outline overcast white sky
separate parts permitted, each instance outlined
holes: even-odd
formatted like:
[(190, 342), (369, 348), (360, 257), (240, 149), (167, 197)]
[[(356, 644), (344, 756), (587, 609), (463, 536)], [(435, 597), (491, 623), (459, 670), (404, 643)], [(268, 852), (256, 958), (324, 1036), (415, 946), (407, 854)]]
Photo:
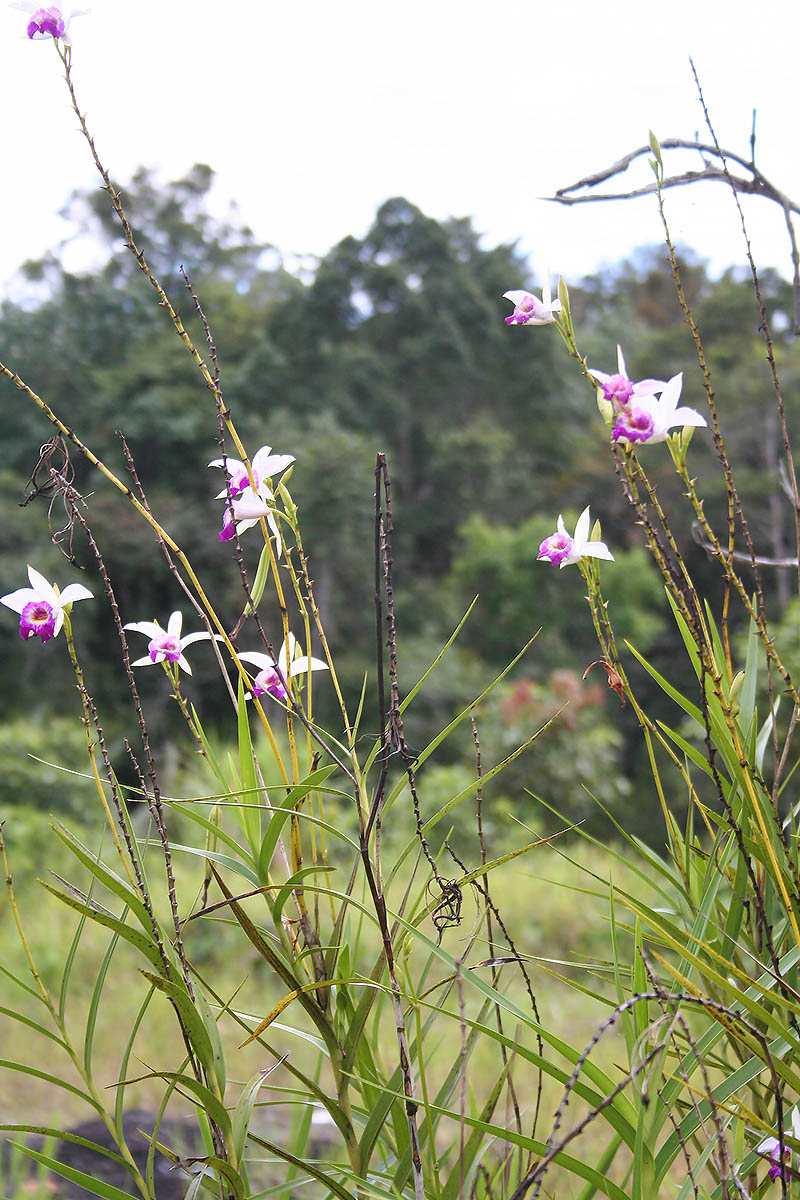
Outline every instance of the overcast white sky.
[[(92, 12), (72, 24), (75, 85), (102, 157), (115, 177), (125, 181), (139, 164), (159, 167), (165, 178), (175, 178), (196, 161), (208, 162), (219, 174), (215, 203), (221, 209), (234, 197), (257, 235), (288, 255), (321, 254), (345, 234), (365, 232), (379, 203), (401, 193), (435, 218), (470, 215), (489, 243), (518, 240), (533, 261), (574, 278), (661, 236), (653, 197), (624, 204), (562, 208), (538, 199), (644, 143), (651, 126), (661, 138), (705, 133), (687, 58), (693, 55), (721, 143), (746, 155), (753, 107), (758, 109), (757, 159), (764, 173), (793, 197), (800, 197), (796, 87), (800, 16), (797, 1), (681, 0), (657, 4), (642, 0), (579, 0), (545, 5), (541, 0), (406, 0), (401, 5), (362, 0), (248, 3), (94, 0)], [(72, 189), (96, 186), (97, 177), (76, 126), (53, 47), (24, 40), (24, 13), (0, 10), (3, 64), (0, 76), (4, 177), (0, 247), (0, 290), (24, 259), (41, 254), (67, 232), (56, 216)], [(741, 237), (730, 197), (719, 184), (672, 195), (670, 206), (674, 236), (695, 247), (717, 270), (742, 258)], [(745, 204), (757, 260), (790, 270), (782, 213), (762, 200)]]

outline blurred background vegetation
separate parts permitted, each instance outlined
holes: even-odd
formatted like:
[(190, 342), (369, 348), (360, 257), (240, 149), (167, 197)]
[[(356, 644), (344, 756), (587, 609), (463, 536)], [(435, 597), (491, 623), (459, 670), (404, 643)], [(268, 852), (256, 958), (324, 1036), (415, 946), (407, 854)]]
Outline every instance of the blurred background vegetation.
[[(538, 826), (555, 820), (528, 795), (533, 792), (568, 818), (609, 830), (603, 806), (629, 831), (662, 842), (655, 795), (631, 714), (621, 710), (600, 669), (581, 679), (597, 652), (578, 571), (557, 572), (535, 559), (562, 510), (568, 525), (589, 502), (617, 559), (602, 575), (618, 637), (628, 639), (681, 687), (690, 670), (608, 456), (592, 394), (568, 360), (555, 329), (506, 329), (504, 291), (535, 284), (513, 245), (486, 247), (468, 218), (437, 223), (402, 197), (385, 202), (365, 238), (346, 237), (312, 268), (293, 274), (247, 229), (217, 222), (204, 207), (214, 172), (199, 164), (184, 178), (162, 187), (142, 168), (123, 192), (136, 235), (199, 346), (205, 338), (179, 271), (184, 264), (204, 305), (219, 351), (223, 391), (250, 454), (263, 444), (298, 457), (291, 482), (324, 621), (348, 697), (354, 704), (369, 671), (364, 736), (374, 735), (373, 493), (375, 452), (388, 454), (394, 503), (399, 669), (406, 688), (426, 669), (476, 595), (480, 596), (459, 639), (409, 717), (408, 740), (421, 747), (541, 630), (527, 654), (477, 714), (485, 765), (492, 764), (550, 718), (555, 724), (488, 792), (487, 813), (497, 829), (509, 815)], [(57, 250), (24, 269), (24, 301), (2, 303), (1, 355), (120, 476), (126, 472), (117, 429), (124, 431), (154, 512), (183, 546), (231, 627), (242, 607), (232, 545), (218, 542), (220, 474), (205, 467), (218, 453), (215, 405), (111, 222), (104, 194), (75, 194), (70, 214), (107, 247), (106, 266), (89, 275), (69, 274)], [(775, 559), (791, 554), (793, 519), (777, 470), (780, 441), (751, 283), (735, 269), (711, 279), (701, 259), (681, 255), (682, 280), (705, 340), (723, 425), (757, 551)], [(73, 769), (81, 767), (79, 708), (62, 644), (24, 646), (5, 612), (0, 670), (0, 797), (4, 812), (20, 806), (74, 816), (90, 793), (76, 777), (40, 768), (40, 758)], [(569, 283), (578, 340), (591, 365), (613, 371), (619, 339), (632, 377), (684, 375), (684, 403), (705, 410), (702, 384), (663, 250), (647, 249), (597, 275)], [(35, 408), (6, 381), (0, 381), (4, 433), (0, 483), (0, 593), (23, 586), (26, 561), (63, 584), (79, 576), (49, 539), (64, 521), (44, 497), (19, 508), (49, 427)], [(75, 470), (126, 621), (159, 619), (186, 605), (148, 530), (126, 503), (76, 456)], [(101, 603), (81, 611), (76, 630), (87, 676), (121, 774), (127, 770), (120, 742), (133, 720), (111, 622)], [(682, 553), (706, 594), (721, 601), (716, 571), (696, 544), (667, 454), (643, 450), (664, 497)], [(800, 353), (789, 330), (790, 287), (775, 273), (760, 281), (777, 342), (790, 426), (797, 429)], [(186, 688), (206, 727), (224, 742), (236, 736), (224, 690), (215, 684), (213, 659), (199, 647)], [(140, 678), (152, 729), (177, 781), (187, 766), (176, 747), (184, 738), (161, 671)], [(708, 433), (697, 432), (690, 454), (712, 524), (725, 524), (725, 487)], [(475, 770), (469, 733), (427, 769), (430, 788), (458, 790)], [(788, 640), (797, 639), (797, 609), (787, 573), (765, 571), (766, 605)], [(644, 672), (631, 669), (651, 713), (675, 720)], [(316, 712), (335, 727), (336, 711), (322, 685), (315, 687)], [(78, 535), (74, 551), (97, 595), (102, 587)], [(258, 549), (244, 537), (249, 569), (255, 570)], [(276, 615), (265, 613), (266, 629), (279, 641)], [(245, 630), (239, 647), (256, 648)]]

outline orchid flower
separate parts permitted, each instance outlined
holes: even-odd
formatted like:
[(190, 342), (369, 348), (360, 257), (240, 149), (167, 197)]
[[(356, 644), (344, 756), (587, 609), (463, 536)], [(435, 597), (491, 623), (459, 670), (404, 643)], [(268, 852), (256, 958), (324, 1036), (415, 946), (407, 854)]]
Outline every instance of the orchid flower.
[[(282, 473), (296, 458), (292, 455), (272, 454), (270, 446), (262, 446), (251, 459), (251, 471), (256, 491), (275, 476)], [(247, 489), (252, 490), (246, 466), (242, 461), (229, 457), (212, 460), (208, 466), (224, 468), (230, 478), (230, 488), (231, 496), (235, 500)], [(227, 495), (227, 488), (217, 495), (217, 499), (224, 499)]]
[(542, 325), (555, 322), (555, 313), (561, 311), (562, 305), (559, 299), (553, 300), (551, 296), (549, 272), (545, 276), (541, 301), (531, 293), (523, 290), (514, 290), (504, 293), (504, 298), (509, 300), (515, 305), (513, 313), (504, 319), (507, 325)]
[[(270, 446), (262, 446), (251, 459), (252, 486), (245, 464), (240, 460), (228, 457), (215, 459), (209, 463), (209, 467), (223, 467), (229, 476), (231, 503), (226, 506), (222, 529), (218, 536), (221, 542), (233, 540), (234, 531), (241, 534), (258, 523), (261, 518), (266, 518), (273, 534), (280, 542), (280, 532), (272, 511), (274, 497), (270, 485), (272, 477), (281, 473), (295, 460), (294, 456), (272, 454)], [(216, 499), (227, 499), (229, 489), (225, 488), (217, 495)]]
[(581, 514), (576, 525), (574, 536), (570, 537), (566, 530), (562, 515), (558, 516), (557, 531), (540, 543), (538, 560), (545, 560), (561, 568), (580, 561), (585, 556), (613, 561), (613, 555), (602, 541), (588, 541), (590, 525), (590, 511), (588, 506)]
[[(779, 1139), (775, 1137), (767, 1137), (756, 1147), (757, 1153), (769, 1156), (771, 1164), (768, 1171), (769, 1178), (773, 1181), (780, 1177), (785, 1178), (785, 1173), (787, 1169), (791, 1170), (794, 1155), (791, 1149), (784, 1144), (783, 1153), (784, 1162), (781, 1164), (781, 1152)], [(800, 1141), (800, 1113), (797, 1106), (792, 1109), (791, 1118), (791, 1135), (795, 1140)]]
[(328, 669), (328, 664), (316, 658), (303, 655), (296, 656), (299, 647), (294, 636), (289, 632), (288, 639), (283, 644), (279, 653), (277, 663), (270, 655), (258, 652), (243, 652), (238, 654), (238, 658), (259, 668), (258, 672), (254, 677), (253, 696), (257, 697), (267, 693), (280, 700), (287, 698), (286, 684), (293, 678), (312, 671)]
[(24, 641), (39, 635), (43, 644), (58, 634), (62, 627), (65, 615), (69, 613), (72, 603), (83, 598), (92, 598), (92, 594), (84, 585), (77, 583), (68, 584), (62, 591), (28, 564), (28, 575), (31, 587), (19, 589), (0, 598), (0, 602), (20, 615), (19, 632)]
[(29, 0), (16, 0), (9, 6), (28, 13), (30, 18), (26, 30), (28, 38), (34, 40), (60, 40), (67, 45), (72, 44), (67, 30), (73, 18), (86, 14), (90, 10), (74, 10), (65, 18), (61, 9), (55, 6), (41, 6)]
[(707, 423), (703, 416), (691, 408), (678, 406), (682, 385), (682, 372), (670, 379), (659, 397), (653, 395), (640, 397), (635, 405), (628, 405), (621, 409), (612, 434), (614, 441), (624, 440), (630, 443), (640, 441), (652, 444), (665, 441), (671, 429), (678, 426), (706, 427)]
[(617, 345), (618, 372), (614, 374), (609, 374), (593, 369), (589, 369), (589, 373), (600, 383), (605, 399), (620, 407), (625, 407), (631, 400), (652, 395), (663, 390), (667, 386), (664, 380), (647, 379), (634, 383), (628, 376), (621, 346)]
[[(225, 542), (233, 540), (234, 531), (240, 535), (257, 524), (265, 517), (274, 537), (280, 543), (280, 531), (271, 507), (272, 493), (269, 492), (269, 499), (262, 494), (255, 493), (249, 486), (239, 497), (226, 506), (223, 518), (223, 524), (218, 535), (218, 541)], [(262, 487), (262, 493), (270, 490)]]
[[(186, 647), (201, 640), (210, 640), (208, 633), (204, 631), (190, 634), (181, 639), (182, 615), (181, 611), (175, 611), (169, 617), (166, 630), (155, 621), (129, 622), (123, 628), (144, 634), (151, 639), (148, 646), (148, 655), (136, 660), (131, 664), (135, 667), (165, 662), (174, 663), (191, 675), (191, 668), (184, 656), (183, 652)], [(216, 640), (222, 640), (220, 635), (214, 635)]]

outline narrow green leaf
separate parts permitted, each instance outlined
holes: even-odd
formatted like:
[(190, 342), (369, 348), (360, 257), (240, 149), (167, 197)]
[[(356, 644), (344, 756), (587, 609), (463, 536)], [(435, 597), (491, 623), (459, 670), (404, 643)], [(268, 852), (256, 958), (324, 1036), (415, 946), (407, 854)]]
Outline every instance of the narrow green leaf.
[(233, 1162), (235, 1166), (242, 1161), (248, 1134), (258, 1092), (270, 1073), (270, 1069), (263, 1069), (253, 1076), (245, 1086), (234, 1109), (231, 1120), (232, 1130), (232, 1142)]
[(318, 864), (318, 865), (306, 867), (295, 873), (288, 879), (278, 892), (271, 908), (273, 920), (277, 925), (280, 921), (284, 905), (291, 894), (304, 879), (319, 873), (332, 872), (336, 870), (336, 866)]
[(354, 1200), (354, 1197), (343, 1188), (334, 1177), (323, 1171), (312, 1162), (301, 1160), (278, 1145), (252, 1133), (249, 1138), (255, 1143), (286, 1162), (294, 1165), (320, 1182), (341, 1200)]
[[(219, 1090), (218, 1074), (219, 1068), (214, 1044), (196, 1004), (193, 1003), (183, 980), (169, 980), (162, 976), (142, 969), (141, 973), (152, 985), (168, 996), (177, 1010), (195, 1052), (206, 1070), (209, 1080), (214, 1080)], [(223, 1098), (218, 1089), (217, 1095), (218, 1101)], [(224, 1085), (224, 1065), (223, 1067), (223, 1087)]]
[(102, 1111), (98, 1103), (86, 1092), (64, 1080), (52, 1074), (25, 1064), (5, 1059), (0, 1059), (0, 1069), (6, 1069), (29, 1075), (33, 1078), (37, 1078), (76, 1096), (99, 1112)]
[(87, 1074), (91, 1079), (92, 1048), (99, 1004), (108, 970), (119, 938), (118, 933), (113, 933), (99, 969), (90, 999), (86, 1020), (84, 1043), (84, 1066)]
[(12, 1143), (19, 1150), (55, 1173), (95, 1195), (101, 1197), (105, 1200), (130, 1200), (130, 1193), (75, 1168), (67, 1165), (51, 1157), (22, 1144)]
[(128, 907), (148, 934), (152, 931), (150, 918), (142, 901), (130, 885), (109, 868), (90, 850), (86, 847), (64, 826), (54, 821), (51, 826), (56, 834), (86, 868), (94, 878), (115, 895)]
[(86, 919), (86, 915), (81, 915), (74, 934), (71, 940), (66, 956), (59, 989), (59, 1004), (58, 1009), (59, 1019), (63, 1025), (65, 1018), (69, 982)]
[(207, 1087), (192, 1076), (184, 1072), (158, 1071), (153, 1071), (146, 1078), (159, 1078), (174, 1084), (177, 1091), (189, 1093), (190, 1098), (199, 1103), (209, 1118), (217, 1124), (227, 1140), (231, 1135), (231, 1124), (228, 1112), (221, 1100)]
[(128, 1066), (137, 1034), (156, 989), (151, 986), (138, 1010), (129, 1035), (124, 1046), (115, 1091), (115, 1099), (114, 1122), (118, 1134), (121, 1138), (123, 1134), (123, 1126), (124, 1104)]
[(261, 883), (267, 883), (269, 867), (281, 833), (283, 826), (297, 804), (307, 796), (309, 792), (321, 786), (337, 768), (335, 764), (330, 764), (313, 772), (291, 790), (278, 808), (274, 809), (263, 838), (258, 856), (258, 875)]
[[(239, 758), (239, 768), (242, 786), (247, 791), (254, 793), (258, 786), (255, 770), (249, 720), (249, 711), (246, 700), (242, 675), (238, 675), (238, 715), (237, 719)], [(240, 810), (241, 818), (251, 853), (256, 856), (261, 840), (261, 824), (260, 811), (258, 807), (243, 805)]]
[(245, 615), (249, 617), (258, 607), (263, 596), (264, 590), (269, 576), (271, 559), (270, 546), (265, 543), (260, 555), (255, 577), (251, 589), (252, 604), (249, 600), (245, 609)]
[(226, 781), (224, 774), (217, 760), (212, 747), (205, 733), (194, 705), (192, 705), (192, 718), (206, 752), (207, 759), (216, 778), (224, 785)]
[(114, 931), (140, 951), (145, 958), (158, 970), (163, 970), (163, 961), (155, 943), (143, 933), (125, 924), (117, 918), (93, 908), (88, 903), (83, 903), (67, 893), (62, 892), (43, 880), (41, 885), (64, 903), (91, 918), (94, 922)]
[(471, 1192), (471, 1170), (475, 1159), (485, 1142), (484, 1128), (491, 1118), (505, 1083), (512, 1064), (512, 1060), (509, 1056), (487, 1098), (477, 1122), (458, 1156), (459, 1160), (452, 1168), (442, 1191), (443, 1200), (457, 1200), (461, 1187), (465, 1187), (468, 1193)]
[(36, 1032), (54, 1042), (60, 1047), (65, 1050), (67, 1049), (66, 1043), (56, 1034), (23, 1013), (8, 1007), (0, 1005), (0, 1014), (27, 1026)]
[[(191, 855), (218, 863), (249, 882), (253, 887), (257, 888), (261, 886), (261, 881), (255, 871), (244, 861), (240, 858), (235, 858), (203, 847), (170, 842), (170, 846), (172, 850)], [(152, 839), (144, 844), (161, 844)]]
[(217, 1022), (207, 1000), (202, 988), (195, 982), (194, 987), (196, 1007), (202, 1021), (211, 1045), (213, 1070), (217, 1083), (218, 1094), (224, 1101), (227, 1079), (225, 1059)]
[(18, 1124), (0, 1124), (0, 1130), (7, 1132), (32, 1133), (45, 1138), (77, 1145), (110, 1159), (125, 1168), (125, 1162), (120, 1154), (106, 1146), (101, 1145), (80, 1135), (61, 1129), (40, 1125), (16, 1123)]
[[(196, 804), (189, 804), (170, 801), (170, 808), (182, 814), (216, 837), (233, 851), (235, 856), (253, 869), (255, 865), (255, 858), (237, 840), (220, 825), (215, 824), (209, 818), (199, 811)], [(227, 796), (233, 803), (233, 793), (226, 793), (226, 797), (221, 796), (204, 798), (204, 802), (213, 803), (222, 802)]]

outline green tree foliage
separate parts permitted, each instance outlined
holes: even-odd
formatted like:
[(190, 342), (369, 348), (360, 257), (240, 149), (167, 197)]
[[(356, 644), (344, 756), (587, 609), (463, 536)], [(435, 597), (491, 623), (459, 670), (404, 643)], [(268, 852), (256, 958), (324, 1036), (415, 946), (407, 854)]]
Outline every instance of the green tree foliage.
[[(374, 654), (372, 531), (375, 451), (386, 451), (392, 478), (397, 612), (407, 680), (424, 670), (477, 592), (482, 595), (429, 704), (440, 716), (499, 669), (542, 626), (526, 668), (540, 685), (558, 668), (581, 673), (595, 654), (576, 574), (537, 563), (539, 541), (553, 531), (559, 510), (569, 517), (589, 502), (618, 561), (603, 577), (619, 629), (655, 662), (675, 655), (674, 633), (663, 625), (663, 597), (641, 546), (632, 542), (627, 504), (616, 482), (591, 392), (570, 372), (554, 329), (506, 329), (503, 291), (531, 283), (515, 246), (486, 247), (468, 219), (434, 221), (405, 199), (387, 200), (364, 238), (346, 237), (304, 278), (293, 277), (232, 213), (220, 221), (208, 212), (213, 172), (197, 165), (184, 178), (161, 186), (150, 171), (140, 170), (123, 193), (137, 236), (201, 348), (206, 336), (178, 268), (184, 264), (197, 288), (217, 343), (223, 390), (251, 452), (264, 443), (298, 456), (292, 482), (317, 589), (346, 684), (355, 693)], [(83, 276), (66, 271), (56, 251), (26, 271), (42, 292), (36, 305), (2, 305), (2, 355), (116, 470), (126, 473), (117, 428), (124, 430), (153, 510), (175, 534), (199, 570), (216, 579), (232, 626), (242, 606), (231, 546), (218, 543), (220, 477), (204, 465), (219, 453), (214, 402), (119, 238), (102, 192), (73, 196), (67, 211), (106, 248), (106, 266)], [(770, 384), (749, 283), (734, 271), (712, 281), (700, 260), (682, 256), (682, 278), (704, 332), (723, 428), (737, 462), (754, 538), (761, 554), (791, 553), (792, 520), (777, 475), (778, 434), (766, 403)], [(695, 350), (661, 254), (648, 251), (570, 289), (576, 326), (591, 365), (610, 370), (620, 338), (633, 378), (685, 371), (685, 402), (705, 409)], [(0, 589), (21, 587), (26, 560), (66, 580), (76, 573), (47, 543), (47, 498), (17, 509), (48, 428), (35, 410), (4, 381), (4, 459), (0, 485), (6, 517), (0, 537)], [(150, 534), (111, 490), (95, 483), (86, 512), (104, 549), (126, 620), (161, 618), (183, 602)], [(43, 703), (28, 647), (8, 645), (0, 669), (7, 714)], [(118, 702), (122, 684), (105, 664), (113, 627), (99, 612), (81, 633), (97, 698)], [(711, 436), (699, 430), (691, 451), (714, 524), (724, 529), (726, 515)], [(652, 474), (666, 490), (677, 540), (702, 581), (705, 552), (694, 544), (666, 458), (661, 479), (654, 447)], [(800, 373), (800, 356), (788, 333), (777, 336), (791, 423), (798, 417), (791, 383)], [(771, 274), (761, 282), (775, 327), (786, 328), (790, 301), (786, 284)], [(770, 604), (789, 599), (768, 571), (763, 582)], [(88, 478), (82, 462), (75, 460), (78, 487)], [(198, 665), (193, 686), (201, 687), (205, 665)], [(142, 685), (157, 696), (161, 679)], [(77, 559), (88, 561), (78, 536)]]

